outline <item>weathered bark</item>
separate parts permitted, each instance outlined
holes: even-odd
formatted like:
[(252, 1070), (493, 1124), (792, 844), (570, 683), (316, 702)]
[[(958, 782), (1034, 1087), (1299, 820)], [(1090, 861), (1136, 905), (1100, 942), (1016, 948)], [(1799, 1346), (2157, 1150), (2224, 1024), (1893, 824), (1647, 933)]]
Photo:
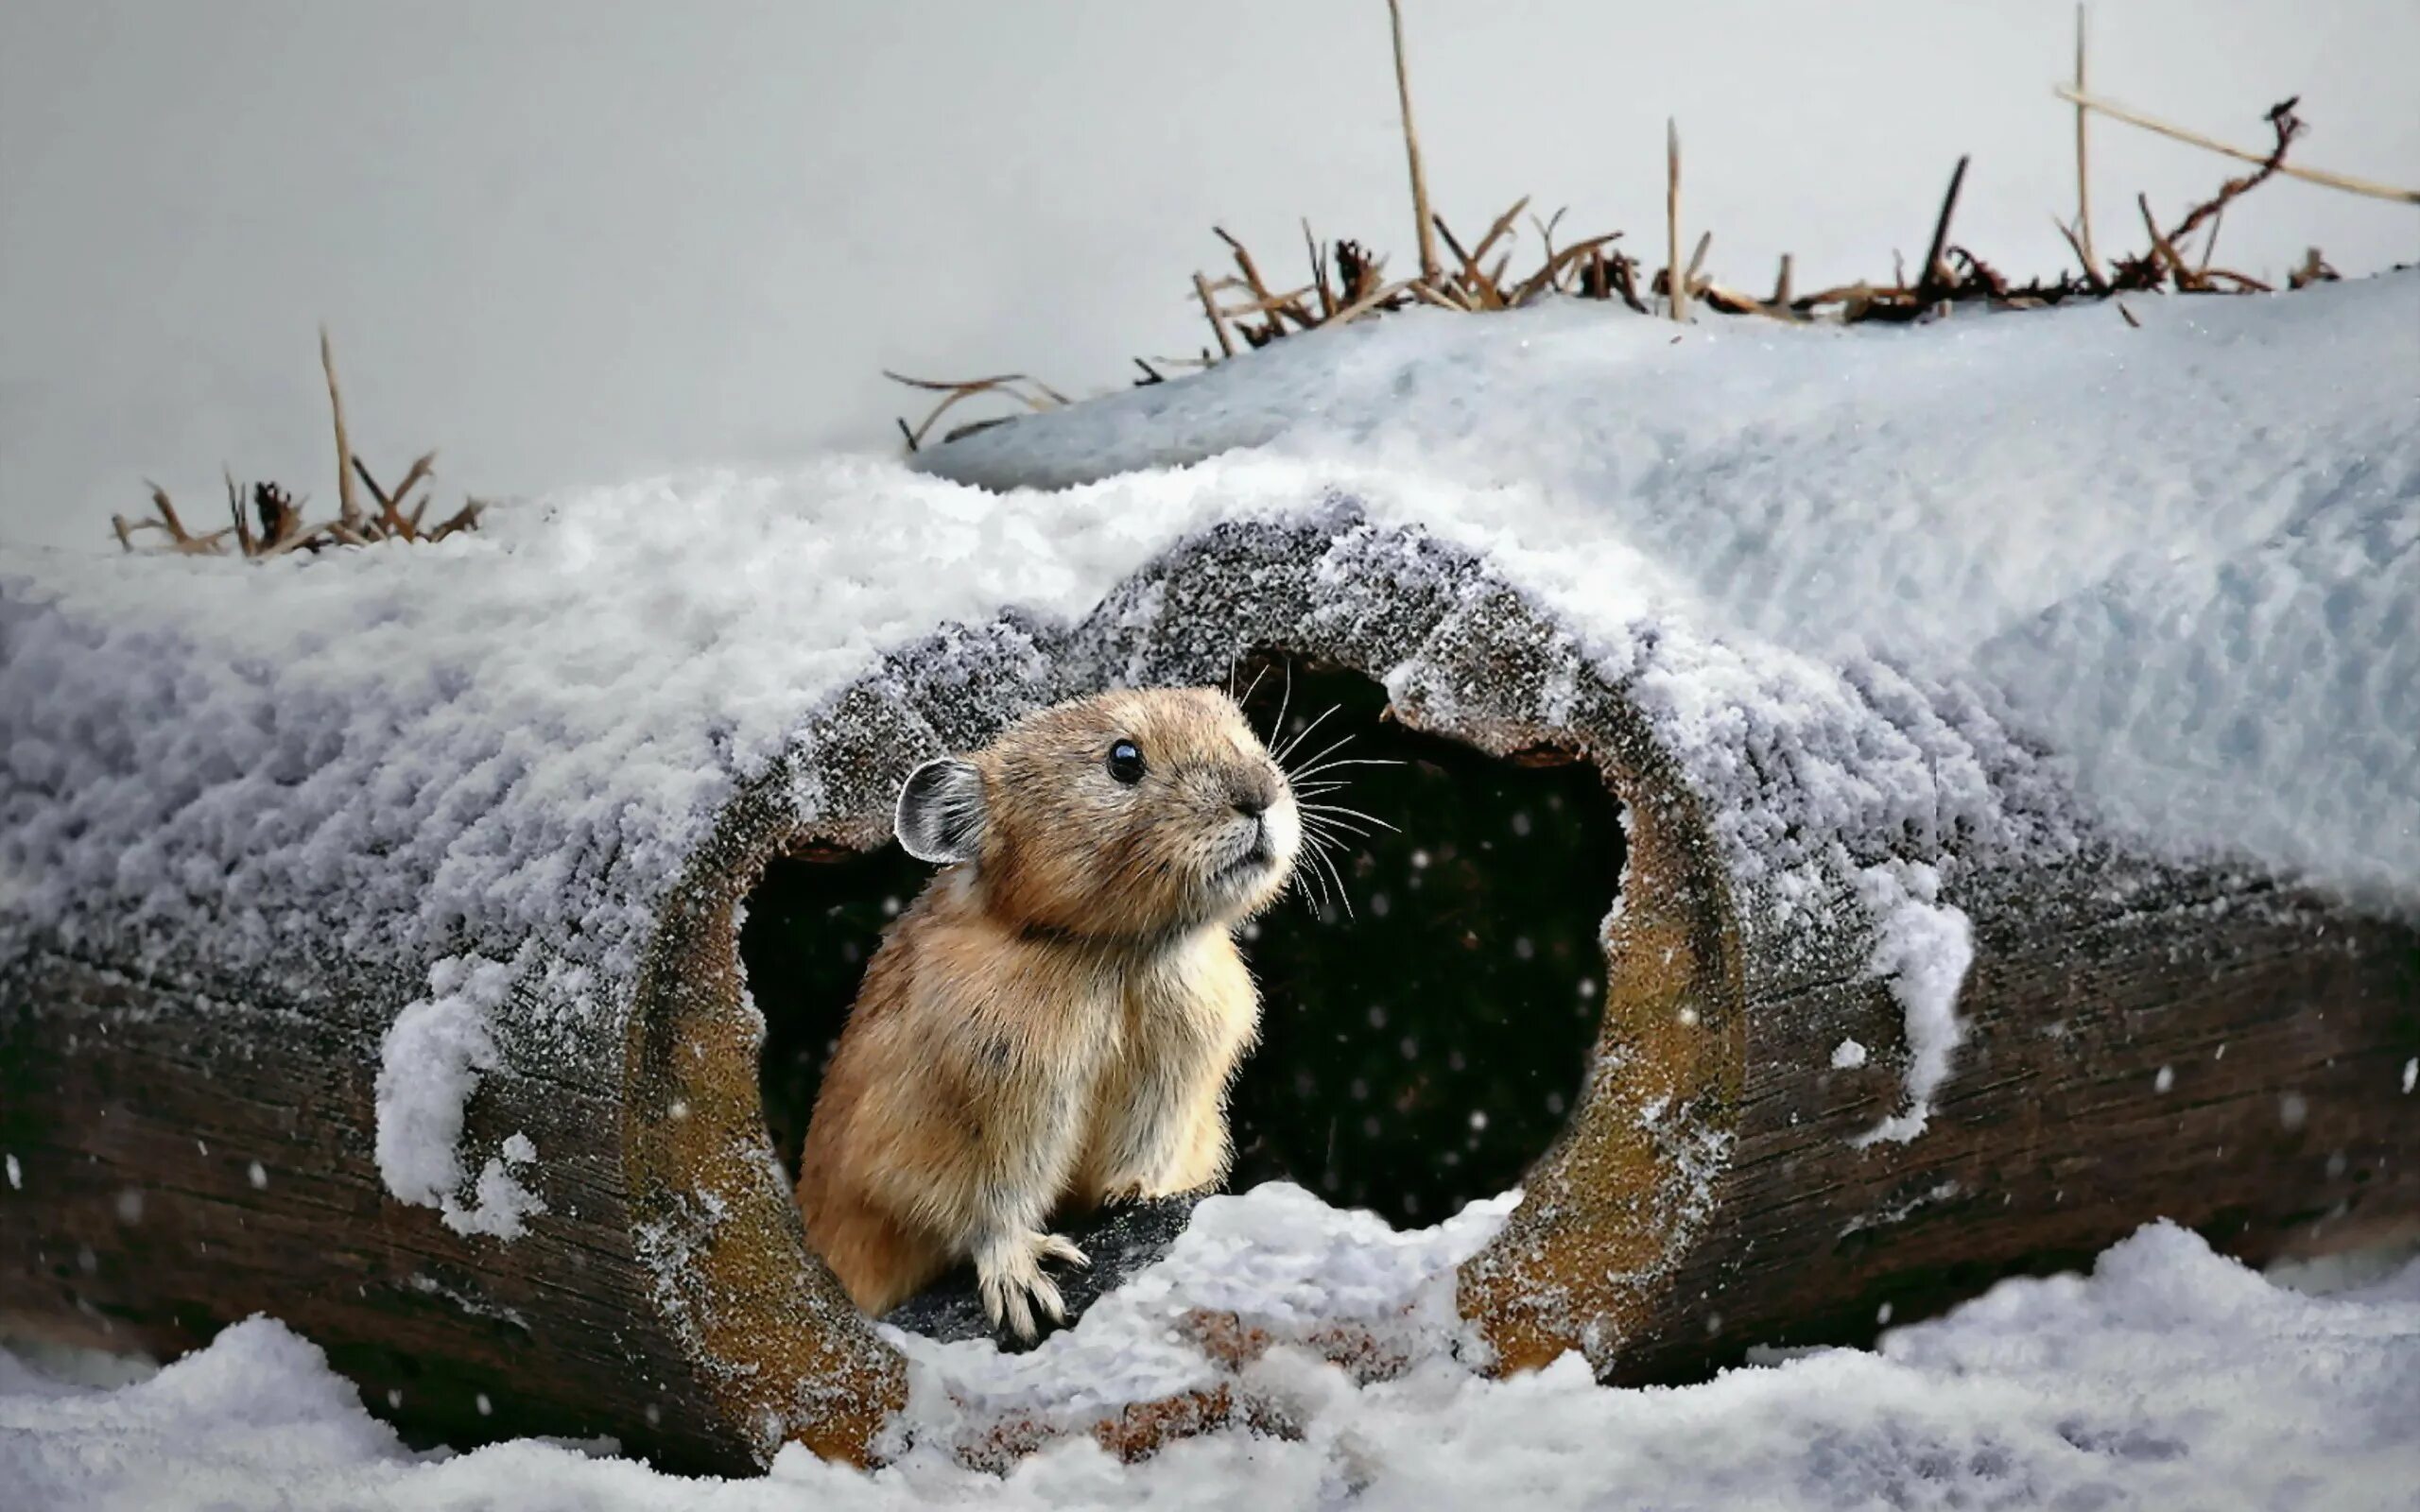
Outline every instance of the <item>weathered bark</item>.
[[(755, 774), (668, 885), (633, 875), (655, 910), (644, 957), (584, 1038), (515, 1010), (496, 1014), (503, 1062), (470, 1101), (466, 1149), (527, 1131), (544, 1154), (527, 1178), (547, 1206), (516, 1242), (463, 1237), (387, 1194), (372, 1158), (379, 1041), (425, 964), (302, 961), (278, 979), (212, 976), (206, 941), (100, 936), (76, 951), (36, 936), (0, 976), (0, 1139), (20, 1177), (0, 1194), (0, 1324), (173, 1353), (255, 1310), (275, 1314), (324, 1346), (374, 1409), (458, 1443), (507, 1433), (609, 1434), (665, 1463), (730, 1469), (762, 1463), (785, 1437), (845, 1459), (872, 1456), (904, 1395), (903, 1370), (805, 1251), (757, 1101), (759, 1022), (744, 998), (732, 912), (770, 857), (805, 847), (878, 845), (898, 780), (928, 754), (976, 745), (1019, 712), (1102, 685), (1218, 681), (1242, 651), (1295, 655), (1385, 679), (1398, 718), (1516, 762), (1590, 762), (1620, 798), (1631, 830), (1621, 904), (1608, 919), (1605, 1026), (1584, 1096), (1501, 1237), (1462, 1269), (1461, 1300), (1510, 1370), (1578, 1347), (1610, 1378), (1668, 1378), (1709, 1369), (1752, 1344), (1864, 1336), (1887, 1301), (1901, 1321), (2011, 1271), (2074, 1263), (2149, 1218), (2168, 1214), (2256, 1259), (2405, 1230), (2420, 1211), (2420, 1134), (2397, 1070), (2420, 1046), (2415, 931), (2239, 875), (2163, 868), (2093, 841), (2066, 862), (1918, 845), (1976, 926), (1977, 959), (1960, 1005), (1969, 1031), (1925, 1133), (1907, 1144), (1851, 1143), (1901, 1103), (1902, 1010), (1865, 971), (1871, 922), (1851, 906), (1777, 909), (1717, 803), (1786, 798), (1793, 768), (1742, 758), (1759, 787), (1723, 781), (1571, 631), (1469, 553), (1340, 510), (1296, 524), (1223, 525), (1148, 568), (1074, 627), (1010, 619), (908, 646), (822, 704), (772, 771)], [(1832, 1047), (1852, 1037), (1876, 1051), (1863, 1069), (1833, 1070)], [(1889, 836), (1836, 836), (1861, 860), (1892, 853)]]
[[(1782, 970), (1750, 944), (1734, 989), (1678, 929), (1636, 929), (1617, 947), (1597, 1092), (1501, 1241), (1465, 1266), (1462, 1304), (1513, 1368), (1581, 1348), (1606, 1380), (1648, 1382), (1695, 1378), (1759, 1345), (1856, 1342), (1978, 1293), (1998, 1277), (2077, 1266), (2148, 1220), (2164, 1217), (2199, 1230), (2222, 1251), (2257, 1263), (2420, 1234), (2420, 1141), (2400, 1070), (2420, 1046), (2420, 933), (2396, 922), (2356, 918), (2238, 875), (2183, 873), (2104, 858), (2057, 873), (1996, 877), (1967, 908), (1976, 922), (1976, 964), (1959, 1002), (1968, 1036), (1924, 1133), (1908, 1143), (1857, 1143), (1902, 1097), (1899, 1006), (1855, 971)], [(1846, 1038), (1883, 1050), (1861, 1068), (1834, 1069), (1832, 1050)]]
[[(1900, 1318), (1939, 1309), (2005, 1272), (2077, 1266), (2150, 1217), (2169, 1217), (2253, 1263), (2420, 1232), (2420, 1163), (2400, 1067), (2420, 1046), (2420, 935), (2391, 923), (2343, 918), (2308, 897), (2273, 891), (2253, 879), (2102, 863), (2047, 876), (2001, 877), (1974, 905), (1978, 961), (1960, 1002), (1971, 1035), (1924, 1135), (1908, 1144), (1849, 1149), (1843, 1141), (1892, 1105), (1893, 1067), (1831, 1072), (1826, 1054), (1860, 1019), (1889, 1045), (1889, 1023), (1874, 1024), (1870, 994), (1817, 982), (1751, 1001), (1737, 1145), (1719, 1196), (1721, 1214), (1670, 1285), (1679, 1298), (1708, 1293), (1707, 1314), (1749, 1324), (1759, 1342), (1796, 1343), (1868, 1336), (1884, 1303)], [(1703, 1367), (1703, 1339), (1676, 1332), (1669, 1313), (1662, 1328), (1642, 1331), (1615, 1369), (1625, 1377)]]
[[(752, 1028), (728, 1023), (735, 994), (706, 1010), (672, 992), (646, 1022), (718, 1052), (668, 1077), (647, 1047), (634, 1047), (628, 1083), (597, 1089), (548, 1067), (490, 1074), (471, 1107), (475, 1128), (525, 1132), (548, 1153), (543, 1190), (548, 1207), (513, 1244), (451, 1233), (430, 1211), (394, 1202), (372, 1160), (378, 1039), (372, 1015), (239, 985), (142, 978), (47, 951), (21, 962), (0, 981), (0, 1140), (17, 1177), (0, 1195), (0, 1323), (42, 1337), (172, 1358), (252, 1313), (271, 1314), (320, 1344), (373, 1409), (428, 1438), (461, 1444), (525, 1433), (615, 1437), (668, 1466), (738, 1473), (758, 1465), (779, 1439), (760, 1425), (759, 1396), (836, 1393), (800, 1425), (820, 1452), (856, 1459), (905, 1391), (897, 1360), (862, 1327), (833, 1327), (821, 1268), (810, 1267), (777, 1178), (736, 1231), (755, 1267), (707, 1262), (689, 1294), (670, 1296), (644, 1251), (648, 1227), (735, 1178), (727, 1146), (687, 1144), (661, 1110), (685, 1091), (700, 1131), (754, 1113)], [(752, 1336), (734, 1356), (701, 1352), (674, 1320), (688, 1308), (711, 1346), (736, 1328)], [(730, 1359), (757, 1367), (735, 1387)], [(411, 995), (388, 985), (389, 1011)]]

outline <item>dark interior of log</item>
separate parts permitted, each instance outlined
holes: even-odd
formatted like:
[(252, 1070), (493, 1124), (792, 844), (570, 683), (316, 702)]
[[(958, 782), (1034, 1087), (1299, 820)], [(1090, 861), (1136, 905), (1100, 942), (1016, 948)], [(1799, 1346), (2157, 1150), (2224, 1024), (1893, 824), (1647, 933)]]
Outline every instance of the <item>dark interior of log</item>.
[[(1277, 747), (1319, 720), (1287, 764), (1297, 767), (1348, 734), (1340, 755), (1402, 763), (1336, 768), (1350, 785), (1316, 800), (1342, 802), (1399, 828), (1343, 839), (1327, 872), (1246, 928), (1245, 951), (1264, 992), (1264, 1034), (1234, 1093), (1235, 1190), (1291, 1178), (1338, 1205), (1369, 1208), (1399, 1226), (1426, 1226), (1513, 1185), (1564, 1127), (1599, 1025), (1604, 965), (1598, 932), (1618, 887), (1625, 849), (1617, 804), (1592, 765), (1544, 755), (1516, 765), (1384, 718), (1385, 690), (1358, 675), (1269, 660), (1239, 669), (1255, 728), (1268, 733), (1286, 711)], [(749, 899), (739, 947), (752, 995), (767, 1022), (761, 1086), (770, 1132), (785, 1161), (795, 1161), (823, 1066), (880, 933), (931, 872), (892, 845), (866, 855), (811, 854), (776, 860)]]

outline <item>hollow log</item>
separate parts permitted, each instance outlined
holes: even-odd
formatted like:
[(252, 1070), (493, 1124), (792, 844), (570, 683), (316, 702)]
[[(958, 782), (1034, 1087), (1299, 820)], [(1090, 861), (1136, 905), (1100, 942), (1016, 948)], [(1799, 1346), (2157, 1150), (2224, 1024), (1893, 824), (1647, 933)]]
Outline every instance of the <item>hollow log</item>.
[[(255, 1311), (286, 1319), (409, 1431), (460, 1444), (516, 1433), (608, 1435), (668, 1467), (744, 1470), (793, 1439), (840, 1460), (882, 1458), (908, 1391), (903, 1363), (805, 1249), (758, 1088), (764, 1022), (744, 977), (736, 916), (769, 866), (883, 845), (895, 785), (917, 764), (1057, 699), (1112, 685), (1222, 682), (1245, 657), (1345, 670), (1382, 683), (1392, 718), (1513, 764), (1585, 763), (1622, 806), (1626, 859), (1603, 926), (1603, 1019), (1565, 1128), (1529, 1171), (1512, 1218), (1461, 1271), (1457, 1303), (1510, 1371), (1579, 1349), (1608, 1381), (1686, 1379), (1765, 1344), (1861, 1339), (2016, 1272), (2072, 1264), (2158, 1215), (2256, 1261), (2411, 1233), (2420, 1218), (2420, 1143), (2400, 1070), (2420, 1048), (2420, 935), (2402, 913), (2350, 908), (2242, 867), (2135, 854), (2095, 828), (2038, 752), (1955, 688), (1919, 687), (1877, 668), (1812, 670), (1661, 627), (1580, 625), (1467, 549), (1330, 502), (1291, 521), (1219, 524), (1154, 558), (1072, 624), (1020, 614), (935, 631), (799, 701), (752, 745), (708, 701), (642, 748), (619, 747), (473, 655), (434, 667), (402, 714), (358, 722), (376, 698), (226, 659), (199, 598), (130, 637), (93, 622), (92, 598), (1, 598), (0, 741), (14, 752), (0, 927), (0, 1328), (171, 1355)], [(1972, 940), (1944, 1075), (1922, 1075), (1929, 1036), (1902, 929), (1919, 925)], [(1707, 718), (1705, 669), (1733, 690), (1818, 684), (1758, 719)], [(1231, 1421), (1229, 1404), (1130, 1404), (1114, 1422)], [(426, 1062), (451, 1072), (460, 1096), (399, 1095)], [(416, 1180), (431, 1144), (403, 1125), (435, 1113), (444, 1180)], [(1891, 793), (1927, 782), (1924, 819)]]

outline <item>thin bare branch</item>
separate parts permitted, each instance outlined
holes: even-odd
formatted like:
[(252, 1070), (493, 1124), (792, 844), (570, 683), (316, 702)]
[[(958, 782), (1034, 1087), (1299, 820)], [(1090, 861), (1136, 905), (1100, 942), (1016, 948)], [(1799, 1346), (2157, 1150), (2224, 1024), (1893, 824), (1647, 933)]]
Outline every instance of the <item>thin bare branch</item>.
[(2252, 190), (2286, 168), (2285, 157), (2306, 128), (2293, 112), (2299, 98), (2290, 98), (2273, 107), (2264, 118), (2271, 124), (2275, 139), (2271, 153), (2260, 162), (2256, 172), (2228, 180), (2214, 197), (2194, 208), (2169, 234), (2169, 241), (2181, 245), (2203, 221), (2219, 215), (2229, 201)]
[[(2244, 162), (2259, 165), (2267, 161), (2267, 155), (2230, 145), (2076, 89), (2059, 85), (2053, 92), (2059, 96), (2083, 109)], [(2287, 176), (2347, 192), (2402, 203), (2420, 204), (2420, 190), (2403, 188), (2347, 175), (2296, 165), (2283, 165), (2277, 170)]]

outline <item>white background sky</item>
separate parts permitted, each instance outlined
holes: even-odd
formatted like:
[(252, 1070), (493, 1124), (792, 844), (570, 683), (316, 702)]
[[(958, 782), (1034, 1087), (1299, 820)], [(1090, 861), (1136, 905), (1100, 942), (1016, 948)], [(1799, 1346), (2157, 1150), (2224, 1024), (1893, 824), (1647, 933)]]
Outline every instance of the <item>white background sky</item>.
[[(775, 463), (828, 447), (889, 448), (890, 416), (913, 405), (877, 369), (959, 376), (1021, 368), (1076, 392), (1123, 383), (1130, 354), (1196, 350), (1204, 340), (1187, 276), (1219, 261), (1214, 221), (1243, 236), (1276, 278), (1298, 270), (1301, 217), (1412, 259), (1382, 0), (695, 5), (9, 0), (0, 7), (0, 541), (103, 547), (109, 512), (138, 507), (148, 475), (215, 519), (220, 465), (333, 494), (313, 329), (334, 327), (358, 449), (390, 471), (432, 444), (450, 487), (503, 494), (711, 462)], [(1474, 236), (1518, 194), (1570, 207), (1565, 234), (1625, 228), (1637, 253), (1661, 247), (1663, 119), (1682, 122), (1689, 228), (1714, 230), (1713, 270), (1754, 287), (1792, 250), (1801, 284), (1889, 273), (1893, 249), (1917, 258), (1955, 157), (1975, 154), (1956, 233), (2012, 274), (2055, 273), (2067, 258), (2049, 218), (2072, 211), (2072, 114), (2048, 93), (2071, 68), (2072, 9), (2064, 0), (1840, 0), (1824, 5), (1406, 0), (1417, 108), (1438, 208)], [(2301, 161), (2396, 182), (2420, 181), (2420, 3), (2410, 0), (2103, 0), (2092, 9), (2094, 86), (2100, 92), (2248, 146), (2263, 142), (2262, 111), (2297, 91), (2312, 127)], [(2227, 217), (2221, 262), (2273, 276), (2315, 242), (2349, 275), (2420, 258), (2420, 212), (2281, 182)], [(2221, 160), (2109, 123), (2095, 123), (2096, 216), (2104, 250), (2138, 244), (2137, 188), (2170, 220), (2232, 170)]]

